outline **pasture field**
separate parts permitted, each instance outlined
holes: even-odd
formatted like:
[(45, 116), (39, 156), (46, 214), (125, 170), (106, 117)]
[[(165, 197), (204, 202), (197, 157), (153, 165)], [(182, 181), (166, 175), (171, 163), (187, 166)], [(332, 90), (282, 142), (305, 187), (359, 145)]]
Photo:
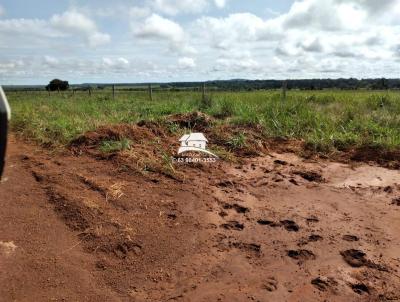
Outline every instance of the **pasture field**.
[(77, 92), (74, 96), (72, 92), (52, 93), (50, 97), (47, 92), (9, 92), (8, 96), (13, 112), (12, 129), (16, 132), (45, 145), (65, 145), (81, 134), (102, 126), (126, 123), (135, 123), (141, 120), (160, 120), (172, 114), (200, 111), (216, 118), (218, 124), (243, 125), (261, 125), (262, 133), (266, 138), (280, 137), (303, 140), (316, 151), (327, 152), (337, 149), (342, 150), (355, 147), (375, 147), (386, 150), (400, 149), (400, 91), (289, 91), (286, 100), (282, 100), (280, 91), (232, 92), (210, 92), (204, 102), (199, 92), (181, 92), (159, 91), (153, 93), (153, 101), (149, 101), (147, 92), (133, 91), (128, 92), (118, 91), (114, 101), (109, 89), (95, 91), (90, 98), (87, 92)]

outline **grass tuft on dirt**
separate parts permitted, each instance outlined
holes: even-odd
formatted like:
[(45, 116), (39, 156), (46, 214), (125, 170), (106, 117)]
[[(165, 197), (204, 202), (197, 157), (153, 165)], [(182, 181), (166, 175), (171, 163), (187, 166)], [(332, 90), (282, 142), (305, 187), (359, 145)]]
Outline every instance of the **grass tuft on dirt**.
[(110, 153), (127, 150), (131, 149), (132, 141), (126, 138), (122, 138), (121, 140), (110, 140), (102, 141), (99, 148), (101, 152), (106, 153)]

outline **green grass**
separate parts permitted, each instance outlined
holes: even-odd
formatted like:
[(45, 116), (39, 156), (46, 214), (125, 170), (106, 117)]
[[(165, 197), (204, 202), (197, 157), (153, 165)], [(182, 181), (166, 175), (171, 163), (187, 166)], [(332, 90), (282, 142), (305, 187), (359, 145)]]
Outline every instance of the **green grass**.
[(236, 150), (242, 148), (246, 145), (246, 137), (244, 133), (240, 133), (232, 137), (231, 138), (227, 143), (229, 146), (231, 150)]
[[(284, 137), (304, 140), (317, 151), (328, 151), (334, 149), (344, 149), (356, 146), (371, 146), (392, 149), (400, 149), (400, 92), (344, 91), (289, 91), (286, 100), (282, 101), (279, 91), (234, 92), (212, 92), (205, 102), (201, 102), (201, 93), (160, 91), (153, 94), (153, 103), (148, 100), (147, 92), (126, 92), (118, 91), (116, 101), (112, 100), (111, 91), (94, 91), (91, 97), (85, 92), (53, 94), (49, 97), (46, 92), (10, 92), (8, 96), (13, 111), (12, 128), (15, 132), (19, 133), (42, 144), (51, 145), (65, 145), (82, 133), (104, 125), (123, 123), (134, 123), (140, 120), (156, 120), (171, 114), (201, 111), (218, 118), (220, 123), (227, 123), (235, 125), (262, 125), (264, 137)], [(231, 142), (233, 148), (245, 143), (245, 137), (235, 137)]]
[(124, 138), (120, 140), (111, 140), (103, 141), (100, 146), (100, 151), (104, 153), (111, 153), (119, 151), (129, 150), (131, 147), (132, 141), (131, 141), (128, 139)]

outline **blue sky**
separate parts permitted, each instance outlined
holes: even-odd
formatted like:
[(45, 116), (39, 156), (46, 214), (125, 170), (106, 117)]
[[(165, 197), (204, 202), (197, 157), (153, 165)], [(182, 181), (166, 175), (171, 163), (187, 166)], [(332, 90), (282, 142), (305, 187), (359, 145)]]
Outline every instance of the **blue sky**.
[(278, 1), (262, 0), (113, 0), (56, 0), (0, 0), (0, 84), (43, 84), (56, 77), (68, 80), (72, 83), (93, 82), (147, 82), (196, 81), (238, 78), (261, 79), (363, 77), (398, 77), (400, 58), (400, 0), (282, 0)]
[[(112, 9), (115, 3), (119, 3), (127, 7), (144, 5), (146, 1), (119, 1), (97, 0), (83, 0), (79, 1), (61, 0), (35, 0), (31, 1), (21, 0), (5, 0), (1, 1), (2, 6), (7, 8), (7, 15), (11, 18), (46, 18), (50, 17), (55, 13), (60, 13), (72, 7), (75, 7), (108, 8)], [(278, 12), (286, 12), (294, 2), (291, 0), (282, 0), (278, 1), (266, 0), (258, 0), (242, 1), (232, 1), (227, 3), (223, 10), (218, 10), (211, 7), (207, 10), (208, 15), (221, 16), (232, 13), (243, 12), (259, 13), (263, 11), (268, 15), (268, 8), (273, 9)]]

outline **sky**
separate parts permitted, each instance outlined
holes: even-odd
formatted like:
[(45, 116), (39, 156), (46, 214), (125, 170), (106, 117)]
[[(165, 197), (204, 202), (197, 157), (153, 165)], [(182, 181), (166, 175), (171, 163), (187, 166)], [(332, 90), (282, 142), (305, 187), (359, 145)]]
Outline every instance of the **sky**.
[(56, 77), (73, 83), (123, 83), (197, 81), (244, 78), (253, 79), (344, 78), (400, 78), (400, 0), (184, 0), (0, 0), (0, 84), (45, 84)]

